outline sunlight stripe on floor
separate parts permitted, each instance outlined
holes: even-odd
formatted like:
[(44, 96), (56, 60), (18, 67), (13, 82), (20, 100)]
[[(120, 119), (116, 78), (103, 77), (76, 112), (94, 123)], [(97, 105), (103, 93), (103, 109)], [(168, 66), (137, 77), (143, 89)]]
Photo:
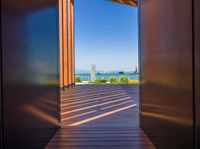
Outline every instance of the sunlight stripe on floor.
[(82, 116), (96, 112), (96, 110), (92, 110), (94, 111), (91, 111), (83, 113), (69, 117), (65, 118), (62, 118), (62, 121), (68, 120), (74, 118)]
[(112, 111), (102, 114), (89, 118), (84, 120), (73, 123), (68, 125), (68, 126), (72, 127), (73, 126), (78, 126), (85, 123), (98, 119), (112, 114), (125, 110), (136, 106), (138, 104), (133, 104), (129, 106), (128, 106), (118, 109)]
[(129, 101), (124, 102), (117, 104), (113, 105), (102, 108), (100, 109), (103, 110), (117, 106), (122, 105), (127, 103), (134, 102), (131, 100)]
[(130, 97), (126, 97), (128, 98), (123, 98), (116, 100), (111, 101), (99, 104), (98, 104), (91, 106), (86, 107), (73, 110), (65, 112), (63, 112), (62, 111), (61, 116), (66, 114), (79, 111), (88, 109), (100, 106), (108, 104), (117, 102), (126, 100), (132, 98)]

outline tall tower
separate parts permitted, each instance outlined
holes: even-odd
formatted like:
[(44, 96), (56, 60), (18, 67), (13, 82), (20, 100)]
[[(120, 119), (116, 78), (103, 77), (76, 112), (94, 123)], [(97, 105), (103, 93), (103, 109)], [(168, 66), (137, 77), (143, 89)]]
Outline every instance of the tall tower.
[(96, 65), (94, 64), (92, 65), (91, 66), (91, 75), (90, 73), (91, 77), (91, 81), (95, 81), (96, 79)]

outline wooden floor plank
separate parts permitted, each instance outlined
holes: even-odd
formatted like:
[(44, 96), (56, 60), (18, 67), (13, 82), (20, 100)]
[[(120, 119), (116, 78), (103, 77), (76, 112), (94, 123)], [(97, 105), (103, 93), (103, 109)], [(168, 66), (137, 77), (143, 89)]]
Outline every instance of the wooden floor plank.
[(57, 149), (55, 148), (64, 149), (108, 149), (156, 149), (149, 140), (145, 133), (140, 129), (139, 124), (139, 89), (138, 85), (79, 85), (64, 91), (61, 94), (61, 122), (60, 124), (61, 128), (55, 135), (51, 140), (46, 147), (48, 149)]

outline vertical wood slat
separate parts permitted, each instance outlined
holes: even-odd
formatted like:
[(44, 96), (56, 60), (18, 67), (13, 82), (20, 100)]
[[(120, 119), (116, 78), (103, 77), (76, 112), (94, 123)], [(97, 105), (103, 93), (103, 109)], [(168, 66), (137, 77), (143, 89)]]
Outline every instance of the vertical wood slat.
[(71, 29), (72, 27), (71, 31), (72, 29), (72, 83), (75, 84), (75, 45), (73, 44), (75, 44), (74, 40), (75, 42), (74, 35), (74, 4), (73, 0), (72, 0), (71, 5), (71, 13), (72, 25)]
[(63, 70), (64, 72), (63, 68), (63, 64), (64, 66), (63, 61), (63, 0), (59, 0), (59, 42), (60, 50), (59, 57), (60, 69), (59, 67), (60, 71), (60, 88), (63, 88), (64, 87), (64, 83), (63, 80), (64, 82)]
[(68, 23), (67, 25), (67, 29), (68, 33), (67, 31), (68, 36), (67, 34), (68, 40), (67, 39), (68, 43), (68, 69), (69, 67), (68, 72), (69, 85), (73, 84), (72, 83), (72, 68), (71, 63), (72, 65), (72, 59), (71, 55), (72, 51), (72, 42), (71, 44), (72, 39), (71, 34), (72, 36), (71, 31), (71, 25), (72, 27), (71, 22), (71, 0), (68, 0), (67, 3), (67, 10), (68, 8), (67, 13), (68, 11), (67, 16)]
[(68, 2), (65, 0), (63, 0), (63, 41), (64, 39), (63, 44), (64, 48), (63, 46), (64, 52), (63, 56), (64, 62), (64, 86), (68, 86), (69, 84), (69, 72), (68, 61), (69, 63), (68, 58), (68, 35), (67, 37), (68, 33), (67, 35), (68, 27), (67, 29), (68, 23)]
[(62, 88), (75, 83), (75, 65), (74, 38), (74, 1), (72, 0), (59, 0), (59, 22), (60, 42), (60, 87)]

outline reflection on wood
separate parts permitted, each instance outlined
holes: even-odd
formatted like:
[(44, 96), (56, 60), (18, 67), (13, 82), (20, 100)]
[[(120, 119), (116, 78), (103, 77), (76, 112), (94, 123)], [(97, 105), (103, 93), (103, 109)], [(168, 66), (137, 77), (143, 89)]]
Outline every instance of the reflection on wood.
[(139, 127), (139, 111), (138, 100), (139, 90), (138, 86), (130, 85), (80, 85), (69, 89), (62, 92), (61, 109), (61, 122), (60, 124), (61, 128), (52, 139), (46, 148), (85, 148), (89, 149), (100, 148), (111, 148), (115, 149), (122, 148), (153, 149), (154, 147), (143, 132)]

